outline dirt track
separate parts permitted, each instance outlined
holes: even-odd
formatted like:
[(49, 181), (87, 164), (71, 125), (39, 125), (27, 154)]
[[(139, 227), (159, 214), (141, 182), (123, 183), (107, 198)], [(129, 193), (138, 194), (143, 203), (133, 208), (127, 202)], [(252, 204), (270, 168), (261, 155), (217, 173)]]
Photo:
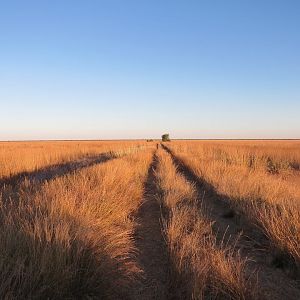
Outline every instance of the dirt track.
[(145, 185), (144, 192), (144, 197), (140, 208), (136, 216), (139, 224), (135, 235), (136, 241), (136, 245), (139, 251), (138, 261), (144, 272), (142, 281), (134, 298), (139, 299), (168, 299), (168, 289), (169, 277), (168, 258), (166, 246), (166, 243), (163, 236), (161, 220), (161, 211), (159, 203), (157, 200), (159, 193), (156, 183), (155, 170), (157, 166), (158, 162), (156, 155), (154, 154), (152, 163), (149, 168), (148, 175)]

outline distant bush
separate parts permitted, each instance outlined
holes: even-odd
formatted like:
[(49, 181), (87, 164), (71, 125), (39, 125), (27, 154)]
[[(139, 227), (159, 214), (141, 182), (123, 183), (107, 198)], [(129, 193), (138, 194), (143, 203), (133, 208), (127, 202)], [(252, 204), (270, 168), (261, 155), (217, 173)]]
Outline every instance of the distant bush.
[(171, 140), (170, 139), (169, 134), (163, 134), (162, 137), (162, 142), (166, 142)]

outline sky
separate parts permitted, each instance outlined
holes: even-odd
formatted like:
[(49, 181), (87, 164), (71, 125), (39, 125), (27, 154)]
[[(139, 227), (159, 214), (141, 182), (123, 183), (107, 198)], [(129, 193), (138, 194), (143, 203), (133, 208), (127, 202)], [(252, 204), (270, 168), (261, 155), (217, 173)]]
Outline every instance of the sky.
[(0, 140), (53, 139), (103, 139), (158, 138), (164, 133), (169, 133), (171, 138), (300, 138), (300, 0), (180, 0), (90, 0), (84, 1), (72, 0), (30, 1), (0, 0)]

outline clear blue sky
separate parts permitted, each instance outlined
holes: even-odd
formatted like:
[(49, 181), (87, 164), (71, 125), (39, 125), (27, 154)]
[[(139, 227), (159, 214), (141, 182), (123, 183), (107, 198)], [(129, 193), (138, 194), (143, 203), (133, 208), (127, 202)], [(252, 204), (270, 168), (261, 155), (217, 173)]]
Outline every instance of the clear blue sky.
[(0, 1), (0, 140), (35, 139), (140, 138), (157, 137), (166, 132), (175, 138), (300, 138), (300, 1), (282, 0), (226, 0), (198, 1), (154, 0), (61, 1), (57, 0), (18, 1)]

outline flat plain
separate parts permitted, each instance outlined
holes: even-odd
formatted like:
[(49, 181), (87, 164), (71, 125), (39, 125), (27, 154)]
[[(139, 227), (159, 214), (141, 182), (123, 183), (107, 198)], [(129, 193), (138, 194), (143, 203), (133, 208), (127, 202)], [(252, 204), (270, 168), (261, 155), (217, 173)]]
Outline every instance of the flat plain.
[(0, 267), (0, 299), (300, 299), (300, 141), (247, 141), (211, 140), (204, 141), (176, 140), (169, 142), (151, 141), (84, 141), (0, 142)]

